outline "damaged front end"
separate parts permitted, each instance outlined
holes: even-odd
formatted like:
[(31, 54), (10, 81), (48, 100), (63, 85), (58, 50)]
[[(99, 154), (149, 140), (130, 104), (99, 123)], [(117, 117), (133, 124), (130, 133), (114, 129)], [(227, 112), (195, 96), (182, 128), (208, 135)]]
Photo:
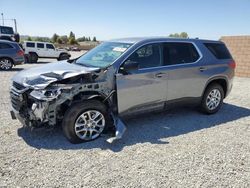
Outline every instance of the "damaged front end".
[[(126, 129), (125, 126), (119, 118), (117, 114), (117, 109), (114, 85), (114, 77), (112, 72), (112, 67), (110, 67), (111, 70), (94, 68), (92, 69), (85, 69), (80, 70), (78, 65), (78, 69), (70, 70), (68, 69), (51, 72), (45, 71), (37, 76), (36, 75), (26, 76), (29, 75), (27, 71), (23, 73), (14, 77), (13, 80), (10, 93), (13, 112), (11, 112), (12, 117), (18, 119), (23, 125), (33, 127), (49, 126), (52, 127), (62, 120), (65, 112), (73, 102), (91, 99), (97, 97), (102, 99), (109, 107), (109, 112), (113, 118), (116, 129), (116, 137), (108, 140), (110, 142), (115, 140), (121, 138)], [(61, 62), (61, 66), (63, 66)]]

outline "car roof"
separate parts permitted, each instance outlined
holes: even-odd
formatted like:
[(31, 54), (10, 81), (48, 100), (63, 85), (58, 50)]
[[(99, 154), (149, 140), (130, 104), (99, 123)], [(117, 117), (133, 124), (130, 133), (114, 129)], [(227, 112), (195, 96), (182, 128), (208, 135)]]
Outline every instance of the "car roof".
[(3, 43), (17, 44), (17, 42), (13, 41), (5, 40), (1, 40), (0, 38), (0, 42)]
[(123, 38), (110, 40), (109, 42), (115, 42), (128, 43), (132, 43), (132, 44), (140, 42), (152, 42), (166, 41), (171, 41), (188, 42), (193, 42), (200, 41), (205, 43), (206, 42), (215, 42), (217, 43), (221, 41), (211, 40), (200, 39), (182, 38), (165, 37), (133, 37), (131, 38)]
[(41, 43), (52, 44), (54, 44), (50, 42), (46, 42), (34, 41), (24, 41), (24, 43), (28, 43), (26, 42), (33, 43)]

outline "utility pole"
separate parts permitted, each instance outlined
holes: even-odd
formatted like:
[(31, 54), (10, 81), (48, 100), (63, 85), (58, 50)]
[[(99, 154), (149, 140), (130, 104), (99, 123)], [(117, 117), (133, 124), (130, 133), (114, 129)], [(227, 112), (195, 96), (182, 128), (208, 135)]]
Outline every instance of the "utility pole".
[(3, 13), (1, 13), (2, 19), (2, 24), (4, 27), (4, 20)]
[(17, 33), (17, 26), (16, 19), (12, 19), (14, 20), (15, 29), (15, 33)]

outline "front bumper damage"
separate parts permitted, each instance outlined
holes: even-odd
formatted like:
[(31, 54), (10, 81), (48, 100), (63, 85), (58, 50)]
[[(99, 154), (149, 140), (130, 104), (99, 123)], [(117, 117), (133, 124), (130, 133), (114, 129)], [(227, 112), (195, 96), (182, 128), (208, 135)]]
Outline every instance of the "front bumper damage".
[[(113, 96), (115, 92), (112, 86), (112, 83), (108, 82), (102, 71), (98, 76), (99, 79), (96, 79), (93, 83), (93, 81), (65, 84), (63, 83), (59, 83), (49, 88), (51, 89), (45, 88), (50, 84), (59, 80), (52, 78), (47, 75), (43, 76), (43, 80), (47, 80), (46, 86), (45, 83), (39, 83), (45, 89), (38, 89), (30, 86), (32, 85), (25, 84), (21, 85), (14, 81), (10, 92), (12, 107), (11, 115), (13, 119), (18, 119), (24, 126), (35, 127), (40, 127), (46, 125), (52, 127), (57, 124), (57, 122), (63, 119), (63, 106), (70, 106), (73, 101), (75, 100), (75, 96), (79, 96), (83, 99), (90, 99), (96, 95), (81, 95), (81, 93), (85, 92), (91, 92), (95, 91), (101, 94), (110, 103), (114, 103)], [(124, 133), (125, 133), (126, 127), (114, 109), (110, 109), (110, 112), (113, 119), (114, 125), (116, 129), (115, 137), (107, 139), (107, 142), (111, 143), (116, 140), (121, 139)], [(39, 77), (37, 82), (39, 81), (41, 82), (41, 77)], [(37, 88), (39, 84), (35, 84)], [(49, 91), (49, 94), (45, 93)], [(75, 76), (77, 74), (72, 74)]]

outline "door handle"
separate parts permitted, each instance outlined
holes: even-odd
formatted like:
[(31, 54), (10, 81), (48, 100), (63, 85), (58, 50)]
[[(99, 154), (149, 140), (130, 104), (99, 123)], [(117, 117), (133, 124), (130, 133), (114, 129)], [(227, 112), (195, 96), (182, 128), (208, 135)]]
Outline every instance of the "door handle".
[(167, 74), (164, 73), (159, 73), (155, 74), (155, 77), (160, 78), (161, 78), (165, 75)]
[(206, 70), (208, 69), (204, 67), (200, 67), (199, 70), (201, 72), (205, 71)]

